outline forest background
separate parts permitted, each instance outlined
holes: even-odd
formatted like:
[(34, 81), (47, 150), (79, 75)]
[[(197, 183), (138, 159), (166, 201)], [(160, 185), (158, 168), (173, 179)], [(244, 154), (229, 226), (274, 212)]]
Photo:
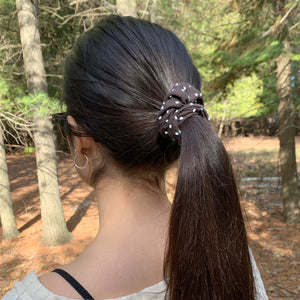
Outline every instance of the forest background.
[[(206, 107), (220, 137), (233, 136), (266, 135), (278, 137), (280, 141), (279, 163), (280, 167), (277, 175), (282, 177), (283, 187), (280, 200), (284, 205), (283, 213), (286, 223), (297, 223), (300, 218), (300, 201), (296, 159), (295, 136), (300, 130), (300, 43), (300, 5), (298, 0), (145, 0), (110, 0), (86, 0), (26, 1), (0, 0), (0, 7), (0, 138), (0, 146), (5, 150), (1, 155), (1, 171), (0, 212), (3, 231), (3, 238), (12, 239), (20, 235), (13, 217), (9, 219), (6, 232), (3, 225), (8, 214), (13, 216), (11, 202), (8, 198), (9, 187), (2, 185), (7, 169), (4, 155), (17, 152), (26, 154), (38, 152), (38, 134), (34, 126), (44, 118), (52, 119), (58, 140), (61, 140), (59, 130), (59, 117), (64, 108), (60, 104), (64, 59), (70, 52), (73, 44), (80, 34), (93, 26), (100, 19), (113, 13), (131, 15), (155, 22), (176, 33), (186, 46), (202, 77), (202, 90)], [(39, 38), (39, 47), (42, 52), (43, 83), (38, 88), (30, 86), (30, 67), (26, 66), (24, 41), (20, 13), (25, 4), (32, 5), (35, 25), (38, 26)], [(52, 212), (49, 205), (50, 199), (40, 196), (43, 224), (42, 242), (49, 245), (66, 243), (71, 237), (65, 223), (62, 209), (46, 214), (45, 210)], [(66, 151), (61, 141), (54, 151)], [(262, 177), (267, 176), (274, 171), (273, 167), (262, 173)], [(249, 177), (250, 172), (241, 171), (241, 177)], [(42, 172), (42, 167), (37, 159), (38, 170)], [(59, 191), (56, 197), (60, 202)], [(53, 177), (57, 176), (53, 170)]]

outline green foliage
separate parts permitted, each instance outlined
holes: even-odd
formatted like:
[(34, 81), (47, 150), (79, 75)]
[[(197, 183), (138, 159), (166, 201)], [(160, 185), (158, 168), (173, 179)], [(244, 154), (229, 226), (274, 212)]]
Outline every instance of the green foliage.
[(11, 113), (22, 112), (23, 115), (29, 118), (33, 117), (34, 114), (39, 114), (43, 116), (61, 112), (64, 108), (57, 99), (49, 97), (48, 95), (42, 92), (35, 95), (30, 94), (19, 97), (21, 96), (17, 96), (23, 93), (18, 86), (15, 90), (12, 85), (12, 84), (4, 80), (0, 80), (0, 111), (6, 111)]
[(7, 111), (12, 113), (16, 112), (17, 108), (14, 99), (16, 98), (23, 93), (22, 88), (23, 87), (18, 86), (14, 87), (10, 81), (6, 80), (1, 80), (0, 78), (0, 111)]
[(16, 100), (17, 109), (29, 116), (37, 115), (44, 116), (52, 114), (61, 112), (61, 108), (62, 108), (58, 100), (53, 98), (48, 97), (48, 95), (43, 92), (34, 95), (32, 94), (26, 95), (21, 98), (17, 99)]
[(277, 110), (277, 106), (276, 83), (276, 68), (274, 60), (269, 62), (267, 62), (260, 64), (257, 68), (257, 73), (263, 82), (262, 87), (263, 85), (263, 90), (261, 94), (260, 95), (260, 101), (263, 105), (262, 110), (262, 114), (266, 115), (275, 114), (276, 114)]
[(300, 61), (300, 54), (298, 54), (292, 53), (291, 56), (291, 60), (294, 61)]
[(35, 150), (35, 148), (31, 146), (29, 146), (25, 148), (24, 151), (24, 155), (28, 155), (34, 152)]
[[(232, 86), (238, 89), (237, 83), (242, 81), (251, 74), (256, 73), (262, 82), (262, 90), (256, 96), (256, 102), (260, 104), (259, 109), (252, 110), (257, 115), (275, 113), (277, 108), (276, 87), (275, 60), (283, 52), (283, 45), (282, 41), (288, 36), (293, 37), (292, 44), (299, 46), (299, 36), (294, 25), (299, 23), (299, 4), (297, 9), (295, 0), (286, 1), (286, 5), (283, 10), (284, 13), (279, 14), (275, 1), (267, 0), (238, 0), (236, 1), (230, 1), (226, 11), (238, 13), (237, 22), (239, 25), (230, 27), (230, 33), (226, 36), (222, 36), (222, 40), (212, 53), (202, 59), (201, 67), (205, 68), (208, 64), (212, 70), (216, 70), (215, 75), (208, 84), (211, 96), (216, 100), (222, 103), (213, 105), (217, 110), (218, 119), (220, 116), (223, 103), (229, 106), (224, 109), (230, 111)], [(295, 53), (290, 56), (295, 61), (299, 61), (299, 54)], [(285, 17), (283, 16), (290, 8), (295, 10)], [(294, 83), (295, 87), (298, 83), (296, 74), (294, 74)], [(250, 116), (241, 109), (241, 116)], [(247, 89), (252, 89), (251, 85), (243, 87)], [(240, 106), (247, 107), (247, 103)], [(239, 109), (237, 109), (235, 115), (237, 116)], [(299, 73), (299, 67), (295, 68)], [(293, 90), (295, 96), (296, 87)], [(288, 29), (294, 28), (292, 31)], [(243, 93), (239, 92), (235, 95)], [(226, 115), (230, 116), (230, 112)]]
[(0, 9), (1, 13), (9, 13), (13, 8), (14, 10), (16, 6), (15, 5), (15, 1), (13, 0), (1, 0), (0, 3)]
[[(20, 42), (20, 38), (18, 28), (17, 12), (16, 9), (15, 1), (11, 0), (4, 0), (0, 2), (0, 27), (1, 31), (0, 50), (0, 69), (1, 71), (0, 76), (1, 88), (0, 93), (2, 93), (3, 83), (4, 80), (9, 88), (9, 98), (11, 99), (18, 95), (19, 97), (25, 89), (26, 91), (26, 80), (22, 73), (23, 73), (22, 48)], [(1, 97), (2, 101), (4, 99)]]
[(0, 110), (6, 111), (9, 110), (10, 112), (11, 106), (9, 105), (10, 103), (10, 97), (9, 92), (10, 90), (9, 85), (10, 84), (3, 80), (0, 80)]
[(263, 105), (260, 101), (260, 97), (259, 97), (263, 90), (263, 82), (254, 74), (250, 75), (252, 76), (243, 77), (235, 82), (234, 86), (229, 87), (228, 91), (227, 98), (221, 102), (217, 101), (209, 101), (205, 104), (210, 114), (211, 118), (218, 119), (225, 117), (226, 120), (231, 119), (243, 117), (244, 118), (261, 115), (263, 112)]

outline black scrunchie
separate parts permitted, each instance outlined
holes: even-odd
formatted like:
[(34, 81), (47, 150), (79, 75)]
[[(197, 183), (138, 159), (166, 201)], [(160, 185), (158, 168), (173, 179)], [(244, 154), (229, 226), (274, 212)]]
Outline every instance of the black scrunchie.
[(161, 136), (173, 142), (180, 143), (181, 137), (180, 139), (181, 133), (180, 126), (184, 121), (190, 117), (195, 115), (199, 115), (205, 118), (209, 121), (210, 119), (203, 105), (204, 104), (201, 92), (194, 87), (188, 83), (176, 83), (171, 92), (167, 97), (162, 106), (159, 112), (158, 120), (160, 127), (160, 131)]

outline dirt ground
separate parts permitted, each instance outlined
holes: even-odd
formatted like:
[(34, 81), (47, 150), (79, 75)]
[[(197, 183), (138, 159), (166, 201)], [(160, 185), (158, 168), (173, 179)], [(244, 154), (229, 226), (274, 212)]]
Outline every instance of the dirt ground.
[[(39, 241), (42, 231), (35, 159), (33, 154), (28, 156), (20, 155), (12, 155), (7, 157), (11, 187), (11, 194), (18, 227), (21, 233), (19, 237), (12, 241), (3, 241), (0, 229), (0, 298), (18, 281), (23, 279), (30, 270), (34, 270), (39, 274), (48, 272), (55, 268), (70, 262), (86, 247), (96, 234), (98, 226), (98, 220), (97, 207), (94, 201), (92, 190), (80, 180), (70, 159), (63, 154), (59, 154), (59, 180), (64, 211), (68, 229), (73, 233), (72, 241), (64, 245), (53, 247), (42, 245)], [(300, 299), (300, 225), (288, 225), (283, 222), (283, 207), (281, 201), (281, 188), (278, 182), (240, 182), (243, 208), (247, 218), (247, 225), (250, 244), (267, 291), (269, 299)], [(237, 138), (224, 142), (229, 151), (236, 151), (257, 147), (268, 149), (278, 148), (278, 140), (274, 138)], [(170, 172), (168, 179), (168, 193), (172, 197), (175, 172)], [(300, 146), (300, 137), (296, 142)]]

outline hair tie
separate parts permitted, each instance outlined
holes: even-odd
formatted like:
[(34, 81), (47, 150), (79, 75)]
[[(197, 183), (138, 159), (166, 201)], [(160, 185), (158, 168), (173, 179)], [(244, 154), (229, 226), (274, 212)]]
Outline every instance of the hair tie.
[(180, 143), (181, 138), (180, 137), (181, 133), (180, 126), (185, 120), (195, 115), (199, 115), (205, 118), (209, 121), (210, 119), (204, 107), (204, 104), (201, 92), (193, 86), (188, 83), (176, 83), (167, 97), (159, 111), (158, 120), (160, 127), (159, 131), (162, 136), (167, 139), (171, 141)]

